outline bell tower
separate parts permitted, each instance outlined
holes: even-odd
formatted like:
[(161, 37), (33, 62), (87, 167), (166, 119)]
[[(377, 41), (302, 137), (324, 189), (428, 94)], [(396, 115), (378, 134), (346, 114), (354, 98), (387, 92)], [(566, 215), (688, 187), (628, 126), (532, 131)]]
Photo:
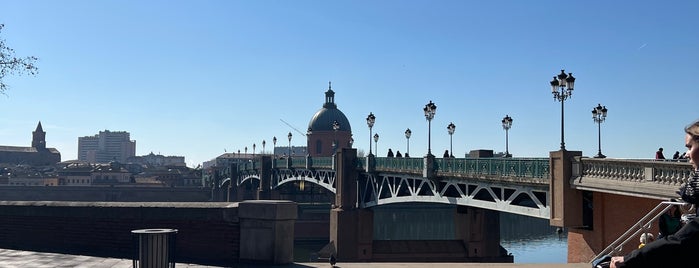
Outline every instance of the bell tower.
[(35, 131), (33, 131), (32, 147), (38, 149), (36, 150), (41, 150), (46, 149), (46, 144), (45, 137), (46, 133), (43, 129), (40, 120)]

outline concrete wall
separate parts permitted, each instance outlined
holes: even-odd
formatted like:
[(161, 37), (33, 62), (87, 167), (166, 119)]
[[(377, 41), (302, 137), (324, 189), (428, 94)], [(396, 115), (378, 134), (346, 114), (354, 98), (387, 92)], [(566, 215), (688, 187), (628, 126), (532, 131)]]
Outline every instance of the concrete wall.
[(112, 187), (106, 186), (102, 187), (70, 186), (44, 187), (46, 186), (0, 186), (0, 200), (9, 201), (43, 201), (47, 200), (56, 201), (83, 201), (90, 202), (99, 201), (122, 202), (203, 202), (210, 201), (212, 194), (211, 189), (207, 188), (179, 187)]
[[(238, 208), (253, 205), (257, 208), (248, 213), (248, 218), (264, 217), (266, 211), (271, 209), (287, 215), (296, 214), (295, 205), (286, 204), (280, 208), (274, 201), (269, 204), (255, 205), (257, 201), (248, 201), (240, 203), (177, 203), (81, 202), (15, 201), (0, 201), (0, 248), (88, 255), (131, 259), (135, 256), (137, 237), (131, 234), (131, 230), (146, 229), (177, 229), (175, 254), (177, 262), (194, 263), (208, 265), (231, 266), (240, 261), (240, 249), (252, 246), (241, 243), (241, 221)], [(290, 232), (278, 232), (265, 235), (277, 239), (287, 239), (293, 242), (293, 220), (286, 216), (282, 225), (291, 226)], [(277, 242), (275, 252), (293, 252), (293, 243), (290, 247)], [(288, 260), (277, 258), (257, 262), (282, 263)], [(270, 224), (275, 225), (274, 218), (267, 217)], [(256, 216), (255, 211), (259, 211), (263, 216)], [(261, 250), (273, 250), (268, 247)]]

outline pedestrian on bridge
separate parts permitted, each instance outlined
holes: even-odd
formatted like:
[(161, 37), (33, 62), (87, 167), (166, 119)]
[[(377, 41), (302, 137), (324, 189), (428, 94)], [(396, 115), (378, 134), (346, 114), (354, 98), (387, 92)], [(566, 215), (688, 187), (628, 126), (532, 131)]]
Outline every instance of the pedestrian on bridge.
[[(624, 256), (615, 256), (611, 258), (610, 268), (663, 267), (696, 267), (697, 263), (697, 255), (699, 247), (699, 217), (695, 217), (683, 225), (676, 233), (671, 234), (647, 244), (641, 248), (635, 250)], [(684, 129), (686, 133), (685, 138), (685, 145), (688, 150), (686, 154), (695, 171), (692, 175), (691, 179), (681, 187), (679, 193), (682, 200), (695, 206), (699, 206), (699, 175), (697, 174), (699, 169), (699, 121), (695, 121)]]
[(655, 158), (657, 160), (664, 160), (665, 158), (663, 153), (663, 149), (662, 147), (657, 150), (659, 151), (656, 151)]

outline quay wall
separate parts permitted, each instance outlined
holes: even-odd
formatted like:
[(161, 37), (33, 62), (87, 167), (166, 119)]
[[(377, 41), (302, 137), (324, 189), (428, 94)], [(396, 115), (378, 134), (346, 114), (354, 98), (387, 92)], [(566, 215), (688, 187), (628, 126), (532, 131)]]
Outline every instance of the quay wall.
[[(131, 230), (146, 229), (177, 229), (175, 249), (175, 258), (176, 262), (223, 266), (230, 266), (242, 261), (252, 261), (266, 263), (284, 263), (294, 261), (285, 257), (293, 250), (293, 244), (286, 244), (286, 240), (293, 241), (293, 223), (296, 213), (295, 203), (287, 201), (249, 201), (238, 203), (210, 202), (183, 202), (179, 203), (147, 202), (72, 202), (50, 201), (0, 201), (0, 248), (129, 259), (135, 258), (137, 248), (138, 236), (132, 234)], [(251, 230), (269, 239), (272, 242), (251, 239), (241, 240), (241, 233), (252, 232), (244, 226), (250, 226)], [(242, 248), (261, 248), (260, 252), (244, 252), (245, 256), (241, 256)], [(241, 208), (247, 216), (242, 217), (240, 213)], [(270, 247), (275, 248), (275, 252), (267, 252)], [(274, 243), (282, 240), (282, 244)]]
[(193, 202), (224, 201), (222, 200), (212, 200), (212, 191), (210, 188), (196, 187), (146, 187), (116, 186), (112, 187), (108, 186), (0, 186), (0, 200), (7, 201), (79, 201), (92, 202), (96, 201), (115, 202)]

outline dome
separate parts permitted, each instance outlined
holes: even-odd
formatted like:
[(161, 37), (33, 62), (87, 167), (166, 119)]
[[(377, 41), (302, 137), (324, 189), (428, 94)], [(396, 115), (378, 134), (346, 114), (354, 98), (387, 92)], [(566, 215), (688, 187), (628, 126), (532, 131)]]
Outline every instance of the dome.
[(326, 100), (322, 108), (315, 113), (308, 125), (309, 131), (334, 131), (332, 126), (335, 120), (340, 126), (339, 131), (351, 132), (351, 126), (347, 118), (344, 113), (339, 110), (334, 102), (334, 91), (332, 91), (330, 85), (328, 90), (325, 94), (326, 96)]

